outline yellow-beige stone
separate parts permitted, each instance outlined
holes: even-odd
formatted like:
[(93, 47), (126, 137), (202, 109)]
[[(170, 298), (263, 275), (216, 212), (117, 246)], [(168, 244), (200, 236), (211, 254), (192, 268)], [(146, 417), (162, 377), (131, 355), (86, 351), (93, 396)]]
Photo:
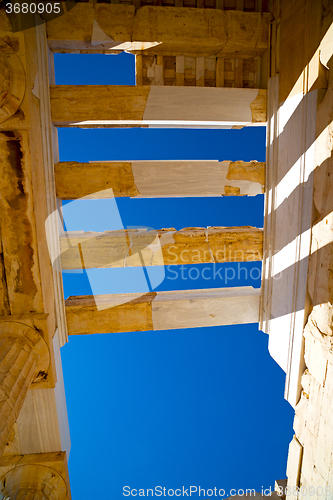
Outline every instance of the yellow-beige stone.
[(102, 233), (89, 232), (85, 233), (75, 232), (67, 232), (61, 238), (61, 256), (62, 268), (67, 270), (72, 269), (107, 268), (167, 265), (257, 261), (262, 259), (263, 231), (257, 228), (244, 226), (227, 228), (223, 227), (197, 228), (185, 228), (181, 230), (169, 229), (143, 231), (134, 229), (127, 230), (109, 231)]
[(210, 161), (135, 161), (131, 162), (92, 162), (88, 163), (70, 162), (60, 162), (55, 165), (56, 194), (58, 198), (66, 200), (73, 200), (83, 197), (97, 198), (112, 197), (133, 197), (140, 196), (144, 197), (201, 196), (219, 196), (225, 194), (248, 195), (255, 195), (261, 193), (264, 187), (265, 177), (265, 163), (254, 161), (250, 162)]

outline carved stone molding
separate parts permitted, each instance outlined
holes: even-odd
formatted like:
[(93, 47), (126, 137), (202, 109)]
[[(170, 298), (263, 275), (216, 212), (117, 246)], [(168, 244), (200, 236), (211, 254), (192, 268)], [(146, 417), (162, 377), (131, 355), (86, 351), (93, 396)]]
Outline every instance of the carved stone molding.
[(14, 500), (70, 500), (69, 481), (66, 454), (65, 452), (57, 452), (53, 453), (46, 453), (26, 455), (16, 455), (4, 457), (0, 460), (0, 498)]
[(0, 123), (4, 122), (9, 118), (16, 113), (20, 106), (25, 93), (26, 84), (25, 73), (21, 62), (18, 56), (8, 44), (3, 39), (0, 42)]
[(67, 489), (65, 481), (57, 471), (49, 467), (41, 465), (22, 465), (11, 470), (1, 479), (2, 493), (6, 498), (13, 500), (62, 500), (66, 498), (66, 493)]

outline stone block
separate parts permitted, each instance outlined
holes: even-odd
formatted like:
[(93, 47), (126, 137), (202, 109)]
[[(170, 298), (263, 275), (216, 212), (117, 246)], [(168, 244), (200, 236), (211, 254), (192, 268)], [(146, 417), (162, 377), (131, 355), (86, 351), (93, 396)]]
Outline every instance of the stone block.
[(324, 385), (327, 361), (327, 355), (322, 346), (321, 341), (321, 335), (319, 331), (315, 328), (312, 322), (308, 321), (308, 322), (304, 330), (305, 344), (305, 362), (310, 373), (316, 379), (319, 384)]
[(310, 386), (311, 376), (308, 369), (306, 369), (303, 374), (301, 380), (301, 384), (304, 392), (308, 395), (309, 395), (310, 390)]
[(321, 412), (321, 414), (327, 421), (332, 422), (333, 408), (333, 365), (331, 362), (327, 362), (327, 367), (323, 397)]
[(321, 412), (321, 408), (323, 403), (323, 388), (317, 381), (313, 376), (310, 384), (310, 392), (307, 409), (306, 416), (306, 425), (310, 431), (314, 436), (318, 436), (319, 422)]
[(320, 417), (319, 428), (317, 442), (316, 441), (315, 464), (316, 468), (324, 479), (328, 482), (329, 473), (332, 468), (333, 464), (333, 429), (329, 423), (321, 416)]
[(303, 447), (296, 437), (295, 435), (289, 446), (288, 458), (287, 469), (287, 476), (288, 478), (287, 487), (292, 488), (299, 485), (303, 453)]

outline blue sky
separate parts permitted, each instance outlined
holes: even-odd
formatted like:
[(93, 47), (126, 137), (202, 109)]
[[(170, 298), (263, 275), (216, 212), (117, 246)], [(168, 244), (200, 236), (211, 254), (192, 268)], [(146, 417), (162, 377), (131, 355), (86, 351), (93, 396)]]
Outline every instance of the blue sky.
[[(272, 488), (276, 479), (284, 478), (288, 446), (293, 434), (292, 428), (293, 410), (283, 398), (285, 374), (270, 357), (267, 349), (268, 337), (253, 324), (185, 330), (95, 335), (71, 337), (62, 350), (63, 366), (72, 444), (69, 467), (73, 500), (79, 500), (92, 492), (96, 498), (119, 500), (124, 498), (123, 487), (145, 489), (159, 486), (172, 489), (193, 487), (225, 489), (227, 495), (231, 488)], [(237, 130), (109, 129), (59, 129), (60, 159), (64, 161), (201, 159), (265, 161), (265, 131), (262, 126)], [(253, 197), (178, 198), (174, 199), (115, 199), (122, 226), (176, 227), (238, 226), (243, 225), (263, 226), (263, 195)], [(55, 54), (56, 84), (134, 84), (134, 57), (126, 53), (116, 56)], [(202, 265), (184, 266), (182, 270), (174, 266), (164, 269), (165, 278), (154, 290), (190, 289), (250, 285), (260, 287), (260, 263), (208, 265), (210, 279), (202, 279)], [(139, 269), (94, 270), (94, 293), (145, 292)], [(101, 231), (116, 228), (107, 204), (90, 200), (76, 212), (66, 219), (68, 229)], [(65, 296), (92, 293), (86, 273), (63, 273)], [(192, 498), (199, 498), (198, 493), (192, 492)], [(200, 498), (209, 498), (201, 492)]]

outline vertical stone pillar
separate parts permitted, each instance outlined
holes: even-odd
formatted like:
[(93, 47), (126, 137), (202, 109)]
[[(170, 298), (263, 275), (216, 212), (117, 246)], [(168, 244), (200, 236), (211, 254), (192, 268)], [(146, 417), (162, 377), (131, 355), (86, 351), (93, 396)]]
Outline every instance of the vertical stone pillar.
[(0, 322), (0, 401), (0, 455), (2, 455), (10, 433), (24, 402), (27, 392), (31, 385), (45, 378), (49, 363), (49, 352), (45, 341), (41, 336), (38, 330), (23, 323), (8, 320)]

